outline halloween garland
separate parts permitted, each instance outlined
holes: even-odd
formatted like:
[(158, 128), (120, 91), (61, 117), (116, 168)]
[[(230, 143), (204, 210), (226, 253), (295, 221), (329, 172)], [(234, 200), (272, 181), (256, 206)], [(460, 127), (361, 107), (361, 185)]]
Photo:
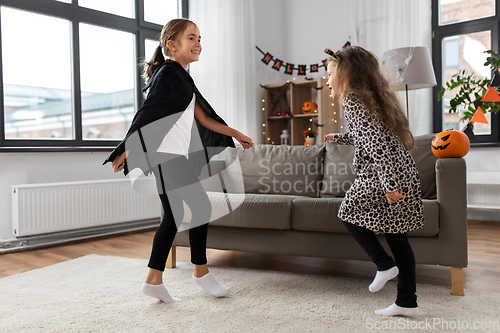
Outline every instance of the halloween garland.
[[(314, 73), (319, 72), (319, 68), (324, 68), (326, 71), (328, 63), (327, 64), (328, 59), (321, 60), (321, 64), (319, 63), (309, 65), (309, 67), (306, 65), (297, 65), (297, 67), (292, 63), (286, 62), (280, 59), (275, 57), (271, 54), (267, 52), (262, 51), (257, 45), (256, 48), (264, 56), (261, 60), (264, 64), (269, 65), (273, 60), (273, 65), (270, 67), (279, 72), (282, 67), (286, 68), (285, 69), (284, 73), (288, 75), (293, 75), (293, 71), (297, 71), (297, 75), (305, 76), (307, 71)], [(344, 44), (343, 48), (350, 47), (351, 43), (349, 41)]]
[(484, 102), (491, 103), (496, 103), (500, 102), (500, 95), (493, 87), (500, 87), (500, 76), (496, 72), (492, 78), (485, 95), (481, 98), (477, 98), (473, 103), (476, 110), (466, 126), (462, 130), (469, 138), (472, 143), (477, 143), (477, 139), (474, 133), (472, 128), (471, 123), (481, 123), (488, 124), (488, 121), (485, 116), (484, 112), (481, 107)]

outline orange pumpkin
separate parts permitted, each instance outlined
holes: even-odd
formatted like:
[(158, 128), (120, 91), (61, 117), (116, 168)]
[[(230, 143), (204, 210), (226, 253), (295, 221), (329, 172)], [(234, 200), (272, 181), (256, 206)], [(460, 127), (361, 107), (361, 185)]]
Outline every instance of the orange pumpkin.
[(444, 131), (435, 135), (432, 141), (431, 145), (431, 149), (434, 155), (439, 158), (456, 158), (465, 156), (469, 152), (470, 146), (470, 141), (467, 135), (461, 131), (453, 130), (447, 130), (449, 131)]
[(317, 104), (314, 102), (304, 102), (302, 106), (302, 111), (304, 114), (308, 114), (313, 113), (317, 110)]

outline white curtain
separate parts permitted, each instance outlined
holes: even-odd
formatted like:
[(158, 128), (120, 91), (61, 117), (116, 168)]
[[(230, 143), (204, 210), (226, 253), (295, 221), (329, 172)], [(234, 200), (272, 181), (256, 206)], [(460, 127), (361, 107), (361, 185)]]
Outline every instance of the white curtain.
[[(350, 30), (351, 30), (352, 45), (359, 45), (375, 53), (380, 59), (384, 52), (395, 48), (413, 46), (425, 46), (432, 50), (431, 0), (351, 0), (351, 14), (352, 18)], [(410, 127), (414, 135), (432, 133), (432, 87), (409, 91), (409, 117)], [(405, 92), (401, 92), (400, 97), (403, 107), (406, 108)]]
[(257, 109), (257, 92), (255, 80), (255, 48), (253, 22), (253, 1), (239, 0), (198, 0), (189, 2), (189, 17), (200, 28), (202, 51), (199, 62), (192, 64), (190, 68), (191, 75), (200, 91), (216, 111), (230, 126), (251, 137), (255, 143), (258, 137), (257, 133), (259, 116)]

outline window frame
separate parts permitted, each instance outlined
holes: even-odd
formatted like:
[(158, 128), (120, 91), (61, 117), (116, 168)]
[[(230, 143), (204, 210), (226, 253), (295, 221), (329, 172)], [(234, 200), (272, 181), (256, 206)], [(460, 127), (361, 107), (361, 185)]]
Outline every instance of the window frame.
[[(71, 42), (72, 98), (73, 126), (75, 135), (74, 139), (22, 139), (5, 139), (4, 97), (2, 43), (0, 38), (0, 152), (61, 151), (111, 151), (121, 140), (84, 140), (82, 130), (82, 102), (80, 84), (79, 36), (79, 24), (84, 23), (131, 33), (135, 36), (135, 58), (140, 59), (145, 57), (145, 39), (158, 40), (163, 26), (149, 22), (144, 21), (144, 0), (134, 0), (135, 12), (135, 18), (133, 19), (78, 6), (77, 0), (73, 0), (71, 4), (61, 2), (53, 0), (0, 0), (0, 5), (67, 20), (71, 23)], [(135, 84), (134, 93), (136, 109), (145, 102), (142, 92), (144, 85), (142, 78), (142, 69), (138, 65), (135, 72)], [(188, 0), (178, 0), (180, 17), (188, 18)], [(1, 38), (1, 20), (0, 22), (0, 36)]]
[[(443, 112), (442, 101), (438, 101), (438, 93), (443, 85), (442, 72), (443, 68), (442, 61), (443, 51), (442, 46), (442, 42), (444, 38), (452, 36), (473, 33), (488, 30), (491, 32), (491, 49), (496, 52), (499, 53), (500, 23), (500, 0), (495, 0), (495, 16), (454, 23), (450, 23), (443, 25), (439, 25), (439, 17), (440, 11), (439, 4), (439, 0), (432, 0), (432, 29), (433, 33), (432, 40), (432, 55), (436, 76), (437, 84), (433, 89), (433, 130), (435, 133), (443, 131)], [(500, 113), (491, 113), (491, 135), (476, 135), (477, 143), (471, 143), (471, 147), (500, 147)]]

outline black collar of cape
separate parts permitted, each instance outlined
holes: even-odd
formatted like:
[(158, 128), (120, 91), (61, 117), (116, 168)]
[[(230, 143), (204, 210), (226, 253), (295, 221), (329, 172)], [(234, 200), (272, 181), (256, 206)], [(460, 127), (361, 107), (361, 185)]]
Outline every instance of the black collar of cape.
[[(146, 176), (156, 166), (151, 164), (149, 157), (154, 154), (165, 136), (178, 119), (182, 113), (187, 108), (195, 94), (196, 100), (207, 115), (222, 124), (227, 125), (204, 98), (196, 87), (190, 74), (176, 61), (168, 60), (155, 71), (150, 81), (144, 89), (149, 90), (144, 104), (137, 112), (124, 139), (120, 143), (110, 154), (103, 164), (109, 163), (126, 150), (130, 150), (124, 170), (126, 176), (133, 168), (140, 168)], [(221, 152), (227, 147), (235, 147), (233, 139), (228, 136), (214, 132), (202, 126), (196, 120), (197, 128), (204, 150), (189, 154), (189, 158), (195, 167), (196, 171), (200, 172), (202, 167), (209, 161), (211, 157)], [(148, 134), (140, 130), (145, 126), (154, 122), (162, 124), (161, 128), (157, 128), (154, 133), (149, 130), (152, 126), (148, 126)], [(140, 137), (142, 149), (134, 148), (138, 146), (129, 143), (136, 137)], [(147, 135), (147, 148), (143, 141)], [(199, 158), (200, 153), (204, 154), (203, 158)], [(124, 148), (127, 142), (127, 149)], [(162, 119), (160, 123), (156, 121)]]

